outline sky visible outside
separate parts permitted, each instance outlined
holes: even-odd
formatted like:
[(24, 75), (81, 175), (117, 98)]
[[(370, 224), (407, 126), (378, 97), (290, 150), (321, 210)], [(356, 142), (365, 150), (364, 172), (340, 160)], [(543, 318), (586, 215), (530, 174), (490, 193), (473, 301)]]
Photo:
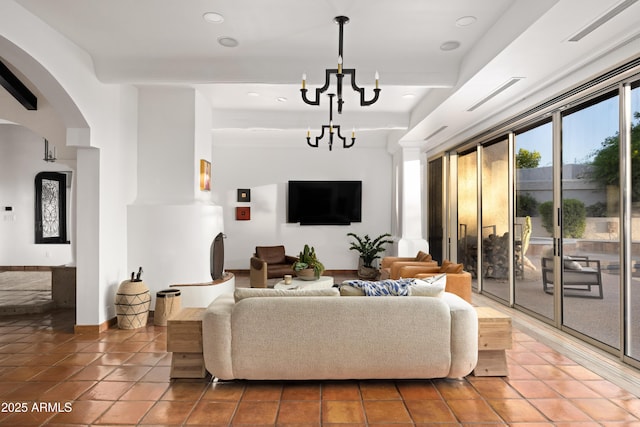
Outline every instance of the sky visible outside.
[[(603, 141), (608, 137), (616, 135), (619, 126), (618, 113), (618, 98), (617, 96), (563, 117), (563, 163), (567, 164), (576, 163), (584, 163), (592, 160), (595, 151), (599, 149)], [(538, 151), (541, 155), (539, 167), (552, 166), (552, 124), (548, 123), (516, 136), (516, 153), (521, 148), (531, 151)], [(640, 87), (631, 91), (632, 98), (631, 102), (632, 112), (640, 111)], [(639, 120), (634, 120), (635, 124)]]

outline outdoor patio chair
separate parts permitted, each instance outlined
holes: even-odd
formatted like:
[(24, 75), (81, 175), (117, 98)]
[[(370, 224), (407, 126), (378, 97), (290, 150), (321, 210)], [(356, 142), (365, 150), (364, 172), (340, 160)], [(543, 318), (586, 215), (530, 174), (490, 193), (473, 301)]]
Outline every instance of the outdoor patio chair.
[[(592, 260), (585, 256), (570, 256), (563, 259), (563, 285), (564, 295), (578, 297), (603, 299), (603, 293), (600, 260)], [(542, 265), (542, 275), (544, 292), (552, 295), (554, 288), (553, 258), (543, 258), (541, 259)], [(592, 290), (595, 286), (597, 293), (593, 295)]]

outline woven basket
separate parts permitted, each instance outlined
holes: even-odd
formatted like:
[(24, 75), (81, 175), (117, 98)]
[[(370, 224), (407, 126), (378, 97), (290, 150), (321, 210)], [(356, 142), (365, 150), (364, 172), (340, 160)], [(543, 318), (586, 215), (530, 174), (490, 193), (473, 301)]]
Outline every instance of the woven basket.
[(167, 320), (181, 310), (181, 290), (169, 289), (167, 290), (163, 290), (156, 293), (156, 302), (154, 314), (154, 325), (161, 326), (167, 326)]
[(117, 291), (115, 300), (117, 320), (119, 328), (124, 329), (134, 329), (146, 326), (148, 318), (149, 309), (151, 298), (148, 287), (141, 281), (135, 281), (125, 280), (120, 285)]

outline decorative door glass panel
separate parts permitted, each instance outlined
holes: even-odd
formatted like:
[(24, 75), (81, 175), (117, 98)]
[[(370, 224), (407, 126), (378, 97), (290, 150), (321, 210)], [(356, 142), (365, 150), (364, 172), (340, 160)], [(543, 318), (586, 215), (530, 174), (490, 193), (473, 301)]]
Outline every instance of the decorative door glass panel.
[(44, 179), (42, 181), (41, 208), (42, 210), (42, 218), (43, 238), (60, 237), (60, 232), (59, 200), (60, 198), (60, 182), (56, 180)]
[(36, 175), (35, 182), (35, 243), (68, 243), (66, 230), (67, 226), (66, 221), (66, 174), (57, 172), (42, 172)]

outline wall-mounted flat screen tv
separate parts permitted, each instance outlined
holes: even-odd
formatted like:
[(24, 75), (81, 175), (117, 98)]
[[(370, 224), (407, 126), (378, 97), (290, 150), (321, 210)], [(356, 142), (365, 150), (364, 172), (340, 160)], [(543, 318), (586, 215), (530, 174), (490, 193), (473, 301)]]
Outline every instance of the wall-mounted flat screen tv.
[(361, 222), (362, 181), (288, 181), (287, 212), (287, 223), (299, 223), (303, 225), (347, 225), (353, 222)]

